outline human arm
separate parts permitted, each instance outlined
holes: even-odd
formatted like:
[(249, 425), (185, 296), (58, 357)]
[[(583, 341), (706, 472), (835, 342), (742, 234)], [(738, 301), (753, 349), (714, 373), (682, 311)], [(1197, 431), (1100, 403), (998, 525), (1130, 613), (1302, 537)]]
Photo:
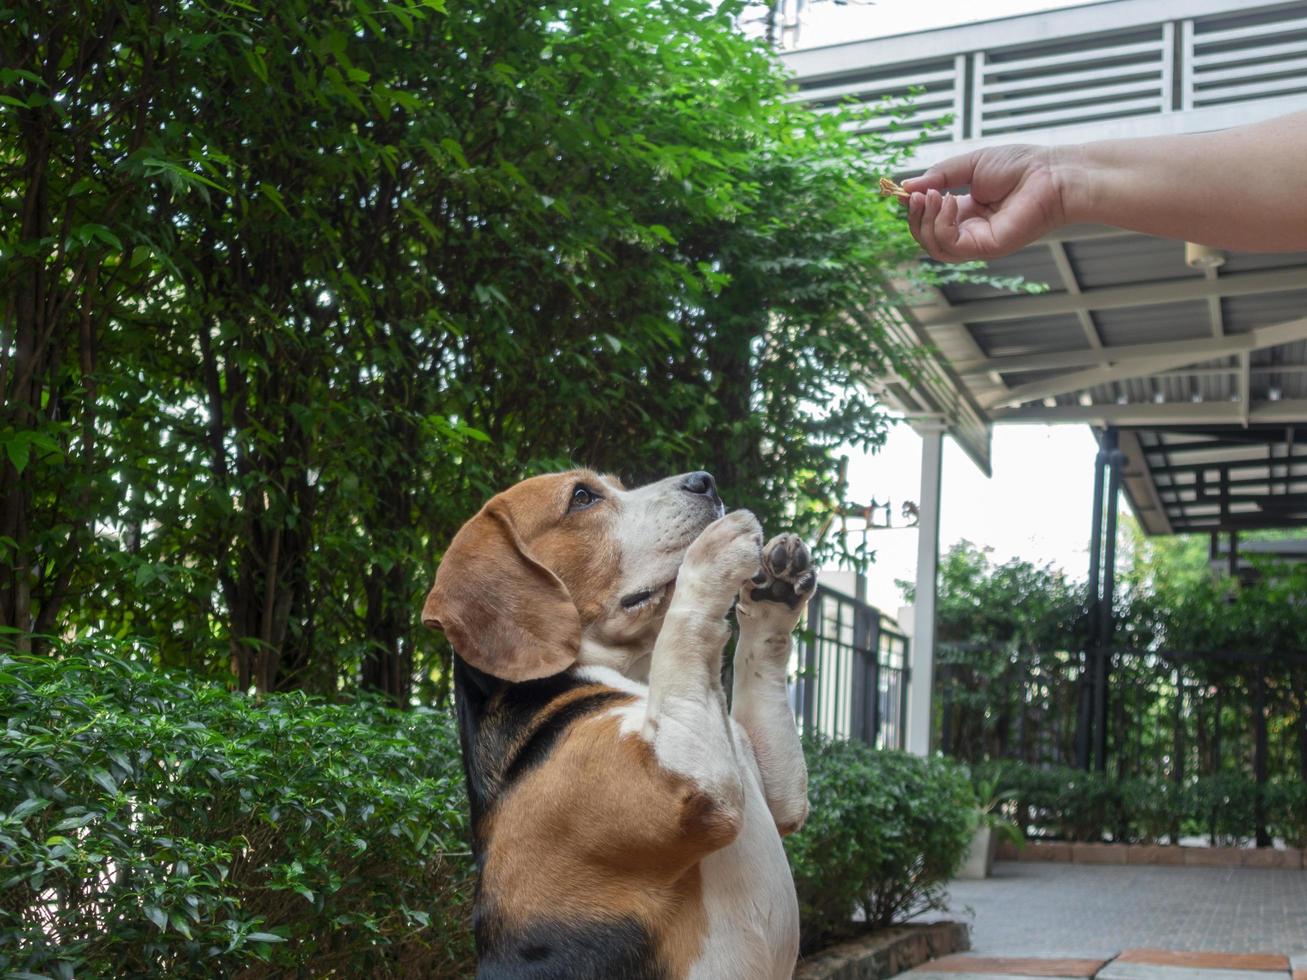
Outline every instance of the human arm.
[[(1148, 234), (1245, 251), (1284, 251), (1307, 249), (1307, 111), (1268, 121), (1213, 133), (1105, 141), (1051, 148), (1017, 145), (986, 148), (952, 158), (905, 182), (910, 230), (930, 255), (945, 262), (990, 259), (1009, 254), (1066, 223), (1106, 224)], [(970, 193), (954, 196), (946, 190), (969, 185)]]

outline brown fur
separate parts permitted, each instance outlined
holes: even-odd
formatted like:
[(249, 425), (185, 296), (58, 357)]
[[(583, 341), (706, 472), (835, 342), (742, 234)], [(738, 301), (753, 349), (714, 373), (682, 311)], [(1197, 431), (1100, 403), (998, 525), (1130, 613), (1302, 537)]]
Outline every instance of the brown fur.
[(699, 955), (706, 930), (698, 863), (709, 853), (731, 842), (739, 831), (738, 820), (724, 819), (711, 800), (686, 780), (659, 767), (649, 744), (635, 734), (620, 735), (618, 719), (607, 713), (578, 722), (545, 765), (524, 778), (505, 794), (486, 826), (489, 847), (481, 885), (509, 927), (556, 916), (565, 908), (569, 919), (582, 922), (626, 917), (645, 924), (672, 976), (684, 976)]

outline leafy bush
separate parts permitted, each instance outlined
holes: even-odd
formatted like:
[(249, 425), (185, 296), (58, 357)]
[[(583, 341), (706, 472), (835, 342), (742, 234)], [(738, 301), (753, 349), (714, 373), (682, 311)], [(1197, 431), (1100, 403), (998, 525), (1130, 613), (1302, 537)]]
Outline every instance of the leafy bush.
[(1095, 841), (1101, 839), (1104, 829), (1112, 823), (1116, 810), (1116, 797), (1106, 778), (1100, 774), (1063, 767), (1041, 768), (1010, 760), (999, 760), (980, 764), (973, 768), (975, 778), (991, 781), (1011, 795), (1019, 824), (1041, 834), (1074, 841)]
[[(115, 975), (186, 977), (304, 975), (452, 977), (466, 975), (474, 956), (467, 924), (472, 882), (459, 751), (452, 717), (440, 711), (397, 712), (374, 700), (339, 706), (300, 694), (271, 695), (259, 701), (157, 671), (130, 658), (121, 644), (80, 642), (63, 648), (59, 659), (0, 654), (0, 711), (7, 720), (0, 770), (0, 971), (61, 977)], [(860, 743), (808, 741), (812, 813), (804, 830), (786, 840), (800, 900), (805, 950), (854, 931), (855, 910), (874, 928), (942, 905), (943, 886), (965, 855), (977, 809), (965, 770), (944, 760), (873, 751)]]
[(1307, 783), (1300, 781), (1280, 780), (1271, 783), (1267, 789), (1267, 807), (1271, 833), (1275, 836), (1282, 837), (1288, 846), (1302, 848), (1307, 847)]
[(1251, 777), (1235, 773), (1222, 773), (1200, 778), (1189, 787), (1187, 812), (1191, 830), (1208, 834), (1215, 844), (1225, 846), (1237, 846), (1255, 834), (1258, 786)]
[(379, 977), (460, 975), (471, 959), (465, 923), (470, 892), (463, 793), (457, 741), (449, 714), (422, 710), (401, 714), (371, 700), (338, 706), (298, 694), (269, 696), (259, 703), (208, 684), (187, 683), (81, 643), (59, 659), (0, 656), (0, 713), (7, 719), (0, 773), (0, 971), (56, 976), (271, 976), (311, 965), (313, 973)]
[(1120, 825), (1125, 828), (1124, 836), (1131, 840), (1146, 843), (1157, 843), (1166, 838), (1176, 844), (1190, 810), (1190, 795), (1172, 780), (1159, 781), (1137, 777), (1118, 784), (1119, 806), (1121, 813)]
[(944, 885), (963, 860), (976, 821), (976, 803), (965, 770), (942, 758), (924, 759), (899, 752), (875, 751), (860, 743), (813, 739), (804, 743), (809, 771), (810, 816), (803, 829), (786, 840), (798, 893), (805, 951), (855, 930), (854, 911), (861, 910), (867, 927), (883, 926), (929, 909), (943, 908)]

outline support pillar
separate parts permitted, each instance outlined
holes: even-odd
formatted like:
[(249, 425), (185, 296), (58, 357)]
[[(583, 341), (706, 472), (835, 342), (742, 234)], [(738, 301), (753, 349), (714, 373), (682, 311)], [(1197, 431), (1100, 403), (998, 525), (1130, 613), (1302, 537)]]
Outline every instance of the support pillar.
[(1099, 603), (1100, 621), (1098, 636), (1094, 694), (1094, 767), (1100, 772), (1106, 772), (1108, 734), (1107, 727), (1108, 705), (1108, 683), (1112, 664), (1115, 635), (1114, 601), (1115, 593), (1115, 571), (1117, 552), (1117, 529), (1121, 475), (1125, 461), (1124, 454), (1119, 451), (1116, 430), (1108, 428), (1105, 439), (1105, 447), (1108, 451), (1108, 489), (1105, 504), (1106, 529), (1104, 533), (1104, 555), (1102, 567), (1102, 595)]
[(1256, 669), (1254, 695), (1254, 774), (1257, 788), (1254, 807), (1255, 817), (1255, 841), (1258, 848), (1272, 847), (1272, 839), (1267, 827), (1266, 792), (1268, 777), (1268, 753), (1267, 694), (1264, 662), (1258, 662)]
[(1090, 560), (1087, 588), (1088, 612), (1086, 641), (1083, 664), (1077, 688), (1078, 693), (1076, 739), (1076, 768), (1089, 770), (1091, 762), (1092, 700), (1092, 681), (1096, 668), (1097, 637), (1100, 624), (1099, 603), (1102, 546), (1103, 498), (1107, 454), (1105, 449), (1101, 449), (1095, 456), (1090, 549)]
[(923, 438), (921, 484), (919, 507), (919, 532), (912, 636), (911, 640), (909, 697), (906, 748), (915, 755), (927, 756), (931, 750), (931, 715), (936, 606), (943, 437), (943, 428), (919, 430)]

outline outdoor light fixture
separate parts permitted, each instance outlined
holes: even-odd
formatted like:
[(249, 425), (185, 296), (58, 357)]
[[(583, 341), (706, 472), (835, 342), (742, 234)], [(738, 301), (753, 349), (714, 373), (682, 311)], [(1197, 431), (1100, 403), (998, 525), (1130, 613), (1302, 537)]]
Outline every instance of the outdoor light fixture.
[(1194, 269), (1207, 270), (1219, 268), (1226, 263), (1226, 255), (1222, 250), (1215, 247), (1185, 242), (1185, 261), (1187, 266)]

